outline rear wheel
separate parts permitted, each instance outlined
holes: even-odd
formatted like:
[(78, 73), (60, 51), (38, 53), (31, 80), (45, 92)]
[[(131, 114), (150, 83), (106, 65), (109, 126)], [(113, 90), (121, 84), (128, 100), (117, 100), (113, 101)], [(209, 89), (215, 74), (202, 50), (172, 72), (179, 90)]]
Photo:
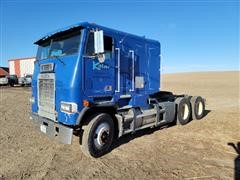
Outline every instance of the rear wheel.
[(97, 114), (90, 118), (89, 119), (87, 123), (82, 127), (83, 131), (83, 132), (82, 136), (80, 140), (81, 148), (84, 154), (88, 156), (96, 157), (100, 157), (108, 152), (111, 146), (113, 140), (114, 134), (114, 124), (112, 119), (110, 115), (103, 113), (99, 114)]
[(177, 123), (183, 125), (187, 124), (190, 120), (191, 114), (191, 108), (189, 99), (184, 97), (180, 97), (175, 100), (175, 102), (177, 105)]
[(195, 119), (199, 120), (200, 119), (204, 116), (205, 108), (205, 103), (202, 97), (200, 96), (193, 96), (190, 101), (191, 101), (192, 111), (192, 118)]

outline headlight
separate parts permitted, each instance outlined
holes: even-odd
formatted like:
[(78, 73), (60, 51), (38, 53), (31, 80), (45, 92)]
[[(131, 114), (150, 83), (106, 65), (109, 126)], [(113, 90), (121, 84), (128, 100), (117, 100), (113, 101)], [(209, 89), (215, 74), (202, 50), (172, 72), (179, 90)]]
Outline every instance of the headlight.
[(61, 110), (62, 112), (71, 113), (76, 113), (77, 111), (77, 104), (76, 103), (68, 102), (61, 102)]
[(34, 104), (35, 102), (35, 98), (34, 97), (30, 97), (29, 102), (30, 100), (30, 103)]

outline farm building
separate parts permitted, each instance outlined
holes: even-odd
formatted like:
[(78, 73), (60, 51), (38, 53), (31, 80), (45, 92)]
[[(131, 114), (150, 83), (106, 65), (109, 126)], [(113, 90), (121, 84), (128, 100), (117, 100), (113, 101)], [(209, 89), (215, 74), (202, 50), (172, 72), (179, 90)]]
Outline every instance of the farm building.
[(9, 68), (7, 67), (0, 67), (0, 76), (5, 76), (9, 75)]
[(31, 57), (27, 58), (23, 58), (13, 59), (9, 60), (9, 74), (12, 75), (17, 75), (19, 77), (24, 77), (26, 75), (30, 75), (28, 74), (32, 75), (33, 74), (34, 66), (35, 57)]

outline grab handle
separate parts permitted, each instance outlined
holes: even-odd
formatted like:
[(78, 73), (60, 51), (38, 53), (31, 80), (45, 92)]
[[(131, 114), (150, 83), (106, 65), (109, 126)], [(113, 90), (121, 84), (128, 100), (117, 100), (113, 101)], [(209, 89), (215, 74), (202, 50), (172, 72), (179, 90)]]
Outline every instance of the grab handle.
[(117, 55), (117, 61), (118, 63), (116, 67), (117, 67), (117, 90), (114, 91), (116, 92), (120, 92), (120, 48), (116, 48), (114, 49), (118, 52)]
[(130, 91), (134, 91), (135, 89), (135, 81), (134, 83), (135, 74), (134, 70), (135, 68), (134, 59), (135, 55), (133, 50), (128, 51), (132, 54), (132, 89), (130, 89)]

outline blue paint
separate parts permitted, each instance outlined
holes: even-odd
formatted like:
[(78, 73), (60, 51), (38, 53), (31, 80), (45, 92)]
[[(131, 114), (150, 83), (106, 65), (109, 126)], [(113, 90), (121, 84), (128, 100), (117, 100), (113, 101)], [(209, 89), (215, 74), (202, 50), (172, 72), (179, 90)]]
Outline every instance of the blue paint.
[[(71, 29), (81, 27), (81, 38), (80, 42), (79, 53), (71, 56), (61, 56), (59, 61), (55, 58), (40, 60), (35, 63), (32, 86), (32, 93), (35, 98), (35, 104), (32, 105), (32, 111), (37, 113), (38, 109), (37, 96), (37, 78), (40, 72), (40, 65), (42, 64), (53, 63), (56, 80), (55, 84), (56, 88), (55, 101), (58, 122), (69, 125), (75, 125), (78, 114), (67, 114), (60, 111), (60, 101), (71, 102), (75, 102), (78, 106), (78, 113), (83, 109), (83, 100), (87, 100), (92, 103), (98, 98), (110, 97), (111, 101), (115, 103), (116, 106), (121, 107), (126, 105), (130, 105), (136, 107), (148, 108), (147, 100), (149, 95), (160, 90), (160, 43), (157, 41), (115, 30), (94, 24), (86, 23), (87, 22), (73, 25), (48, 34), (37, 41), (36, 44), (57, 34)], [(85, 55), (86, 43), (89, 31), (95, 29), (99, 29), (103, 30), (105, 35), (112, 37), (114, 46), (112, 54), (106, 59), (104, 63), (99, 63), (98, 59), (93, 59)], [(142, 76), (144, 79), (144, 88), (136, 88), (132, 92), (132, 60), (131, 51), (134, 51), (134, 76)], [(116, 48), (119, 48), (121, 51), (120, 55), (121, 59), (120, 80), (120, 92), (116, 92), (117, 88), (117, 65), (117, 53)], [(127, 95), (131, 98), (121, 99), (121, 95)]]

